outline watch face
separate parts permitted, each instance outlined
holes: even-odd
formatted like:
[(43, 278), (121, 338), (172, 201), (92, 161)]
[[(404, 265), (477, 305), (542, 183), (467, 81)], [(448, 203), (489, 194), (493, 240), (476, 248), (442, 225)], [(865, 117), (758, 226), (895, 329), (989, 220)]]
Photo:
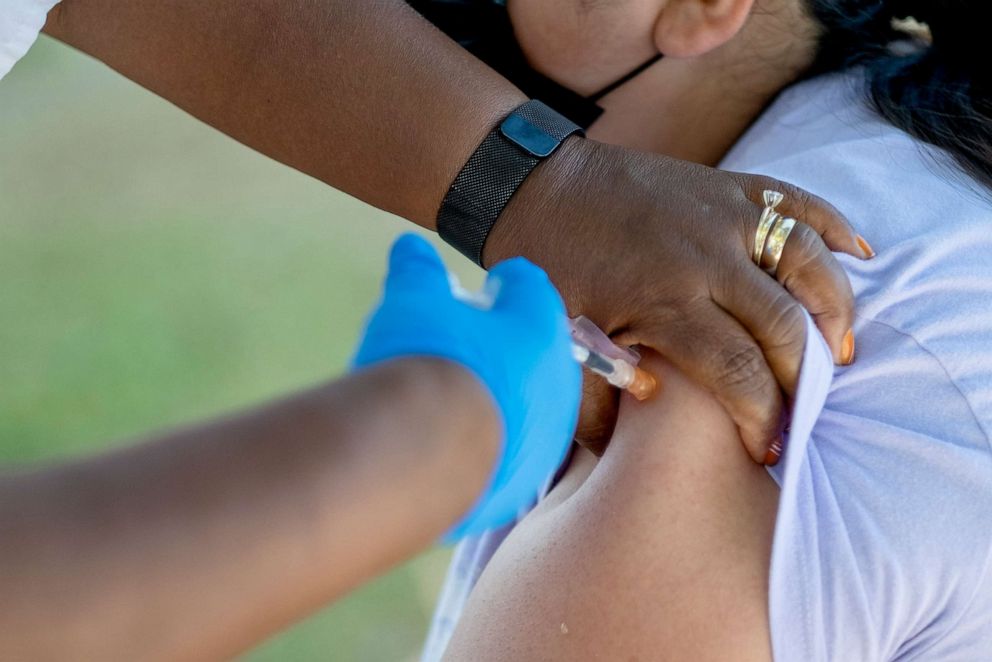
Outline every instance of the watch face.
[(546, 157), (552, 153), (560, 143), (558, 139), (547, 132), (543, 129), (517, 114), (513, 113), (506, 118), (500, 126), (500, 130), (503, 136), (531, 155), (541, 158)]

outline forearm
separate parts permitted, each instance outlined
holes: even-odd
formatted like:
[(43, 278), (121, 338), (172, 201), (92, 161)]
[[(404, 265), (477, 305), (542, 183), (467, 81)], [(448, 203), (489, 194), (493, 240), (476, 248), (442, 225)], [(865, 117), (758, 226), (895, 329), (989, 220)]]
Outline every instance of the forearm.
[(431, 228), (445, 192), (470, 154), (494, 125), (526, 98), (516, 88), (437, 31), (400, 0), (342, 0), (158, 1), (65, 0), (50, 14), (46, 32), (90, 54), (197, 117), (255, 149), (365, 201)]
[(160, 659), (228, 657), (429, 544), (466, 511), (483, 488), (495, 458), (499, 429), (495, 411), (482, 387), (466, 370), (434, 359), (391, 362), (243, 416), (185, 431), (137, 447), (55, 469), (0, 479), (0, 571), (5, 596), (0, 612), (0, 654), (1, 658)]

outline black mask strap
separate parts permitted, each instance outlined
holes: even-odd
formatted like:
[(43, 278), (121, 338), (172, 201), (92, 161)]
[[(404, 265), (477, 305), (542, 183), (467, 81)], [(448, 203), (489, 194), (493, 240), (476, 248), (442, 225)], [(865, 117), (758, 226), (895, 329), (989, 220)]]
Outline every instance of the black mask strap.
[(650, 59), (637, 67), (622, 77), (593, 94), (586, 98), (594, 102), (599, 100), (634, 78), (661, 59), (664, 55), (659, 53)]

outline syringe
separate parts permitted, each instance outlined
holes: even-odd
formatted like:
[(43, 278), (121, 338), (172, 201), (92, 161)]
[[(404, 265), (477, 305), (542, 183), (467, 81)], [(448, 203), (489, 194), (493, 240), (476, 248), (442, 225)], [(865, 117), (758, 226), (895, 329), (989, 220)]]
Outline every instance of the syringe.
[(623, 349), (614, 344), (610, 338), (589, 320), (582, 316), (569, 320), (572, 333), (573, 344), (572, 349), (573, 356), (578, 362), (591, 371), (605, 378), (611, 385), (626, 390), (639, 400), (647, 400), (657, 389), (657, 382), (654, 376), (636, 366), (639, 356), (632, 351)]
[[(657, 381), (653, 375), (637, 367), (640, 356), (635, 352), (618, 346), (588, 318), (581, 316), (569, 319), (572, 341), (572, 354), (576, 361), (593, 372), (603, 377), (613, 386), (626, 390), (639, 400), (645, 400), (657, 390)], [(484, 310), (491, 309), (495, 297), (495, 287), (490, 280), (482, 290), (474, 292), (465, 289), (454, 274), (450, 274), (449, 279), (452, 292), (456, 298)]]

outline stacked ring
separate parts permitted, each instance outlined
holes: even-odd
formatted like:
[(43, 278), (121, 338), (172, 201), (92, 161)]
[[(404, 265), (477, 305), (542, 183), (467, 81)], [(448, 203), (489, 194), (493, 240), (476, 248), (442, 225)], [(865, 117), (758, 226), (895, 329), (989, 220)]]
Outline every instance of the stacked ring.
[(774, 210), (777, 205), (781, 203), (784, 198), (783, 194), (779, 192), (768, 190), (763, 191), (763, 198), (766, 205), (761, 216), (756, 233), (754, 246), (752, 255), (752, 259), (756, 265), (760, 266), (762, 254), (766, 240), (771, 229), (780, 216)]
[(769, 233), (763, 249), (762, 258), (760, 266), (770, 275), (774, 277), (786, 243), (797, 222), (794, 218), (779, 218)]
[(760, 218), (756, 232), (752, 258), (753, 262), (773, 277), (776, 276), (778, 265), (784, 250), (785, 245), (797, 222), (796, 219), (784, 217), (774, 210), (785, 199), (782, 193), (765, 189), (763, 193), (763, 199), (766, 205)]

